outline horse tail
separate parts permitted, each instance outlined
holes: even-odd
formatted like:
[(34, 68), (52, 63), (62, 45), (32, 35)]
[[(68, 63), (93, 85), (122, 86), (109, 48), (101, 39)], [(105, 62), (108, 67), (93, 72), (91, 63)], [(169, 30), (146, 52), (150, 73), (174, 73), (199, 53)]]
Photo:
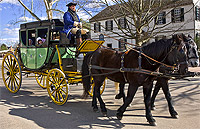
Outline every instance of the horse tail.
[(83, 93), (82, 98), (86, 98), (87, 97), (89, 93), (88, 93), (91, 87), (90, 80), (91, 82), (91, 75), (90, 74), (88, 62), (89, 62), (91, 57), (93, 56), (91, 55), (95, 52), (91, 52), (87, 53), (87, 54), (84, 58), (82, 66), (82, 74), (81, 72), (82, 76), (82, 80), (84, 92)]

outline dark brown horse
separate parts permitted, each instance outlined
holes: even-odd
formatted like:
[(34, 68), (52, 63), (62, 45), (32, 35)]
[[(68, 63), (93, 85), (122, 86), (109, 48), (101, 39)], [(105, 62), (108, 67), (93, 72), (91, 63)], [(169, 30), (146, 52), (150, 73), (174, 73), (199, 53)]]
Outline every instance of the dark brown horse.
[[(100, 88), (104, 81), (106, 77), (113, 81), (121, 83), (129, 83), (128, 91), (127, 96), (123, 105), (118, 109), (117, 114), (117, 119), (122, 119), (124, 113), (127, 107), (132, 101), (137, 90), (139, 86), (143, 86), (144, 101), (145, 103), (146, 117), (150, 125), (155, 125), (155, 120), (152, 116), (150, 106), (150, 101), (153, 79), (155, 77), (148, 74), (128, 71), (111, 73), (109, 73), (114, 71), (112, 70), (120, 69), (122, 64), (126, 68), (135, 68), (135, 69), (139, 67), (138, 59), (139, 53), (133, 50), (131, 50), (124, 55), (123, 64), (121, 62), (121, 56), (124, 54), (115, 51), (101, 48), (94, 52), (88, 53), (84, 58), (82, 69), (82, 75), (84, 78), (82, 79), (84, 90), (84, 94), (87, 95), (90, 88), (90, 84), (91, 76), (93, 76), (94, 81), (95, 85), (94, 90), (92, 104), (94, 111), (98, 110), (97, 103), (97, 97), (100, 104), (101, 110), (104, 115), (107, 115), (107, 110), (103, 101), (100, 94)], [(166, 40), (160, 40), (147, 45), (141, 48), (142, 53), (143, 53), (158, 61), (169, 65), (173, 65), (179, 62), (186, 62), (186, 56), (183, 49), (185, 45), (182, 38), (178, 35), (174, 35), (173, 38)], [(158, 70), (156, 69), (160, 66), (159, 62), (152, 66), (152, 61), (148, 58), (142, 55), (141, 62), (141, 68), (146, 70), (153, 71)], [(139, 51), (139, 48), (134, 48)], [(90, 67), (94, 66), (98, 68)]]
[[(154, 102), (157, 95), (161, 87), (163, 91), (163, 92), (168, 103), (169, 110), (170, 114), (173, 118), (178, 118), (178, 114), (175, 110), (173, 106), (172, 101), (171, 95), (169, 89), (169, 82), (168, 84), (169, 78), (163, 77), (157, 77), (156, 79), (157, 81), (155, 85), (155, 86), (151, 99), (151, 109), (154, 110), (155, 108)], [(185, 52), (187, 57), (188, 65), (194, 67), (200, 66), (199, 65), (199, 58), (196, 44), (192, 38), (190, 36), (186, 37), (185, 35), (181, 34), (182, 37), (185, 43), (186, 47)], [(126, 84), (121, 84), (119, 85), (120, 89), (119, 94), (117, 94), (115, 98), (118, 99), (123, 98), (123, 100), (125, 100), (124, 85)], [(166, 73), (172, 72), (175, 70), (172, 70), (164, 66), (162, 66), (159, 68), (159, 72)], [(179, 69), (183, 69), (185, 68), (185, 64), (180, 64)], [(182, 71), (184, 70), (179, 70)]]

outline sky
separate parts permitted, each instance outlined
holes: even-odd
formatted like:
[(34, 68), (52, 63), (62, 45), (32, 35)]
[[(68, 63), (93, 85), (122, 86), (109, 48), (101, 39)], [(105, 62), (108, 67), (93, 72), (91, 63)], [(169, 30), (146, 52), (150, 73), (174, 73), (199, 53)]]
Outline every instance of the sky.
[[(9, 47), (17, 42), (19, 42), (19, 32), (20, 24), (27, 22), (35, 21), (35, 19), (26, 11), (24, 9), (21, 5), (17, 0), (0, 0), (0, 44), (6, 43)], [(43, 20), (47, 19), (45, 9), (43, 5), (43, 0), (34, 0), (34, 5), (33, 12), (35, 12), (37, 16)], [(92, 14), (93, 17), (97, 12), (99, 12), (104, 8), (96, 7), (97, 3), (96, 3), (94, 8), (94, 4), (89, 3), (89, 4), (84, 6), (84, 8)], [(66, 3), (72, 2), (74, 0), (60, 0), (59, 4), (57, 4), (57, 8), (65, 12), (67, 10)], [(77, 10), (79, 17), (87, 21), (92, 17), (82, 9)], [(27, 5), (30, 9), (30, 1), (32, 0), (22, 0), (26, 6)], [(62, 19), (63, 14), (60, 14), (56, 13), (53, 18), (58, 18)], [(92, 10), (96, 9), (95, 10), (95, 11)], [(93, 0), (96, 1), (98, 0)], [(77, 8), (78, 9), (78, 5)]]

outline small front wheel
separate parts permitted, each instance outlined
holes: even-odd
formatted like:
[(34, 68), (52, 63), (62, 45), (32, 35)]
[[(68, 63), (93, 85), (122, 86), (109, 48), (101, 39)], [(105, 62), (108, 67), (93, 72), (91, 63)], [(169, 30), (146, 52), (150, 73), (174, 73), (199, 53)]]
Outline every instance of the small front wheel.
[(7, 53), (4, 57), (2, 63), (2, 75), (4, 83), (8, 90), (12, 93), (14, 93), (18, 92), (21, 86), (22, 78), (22, 74), (20, 65), (18, 60), (15, 55), (11, 53)]
[[(42, 74), (44, 73), (40, 74), (35, 74), (36, 81), (38, 84), (38, 85), (44, 89), (46, 89), (46, 80), (47, 74)], [(47, 72), (48, 72), (48, 71), (47, 70)]]
[(50, 70), (47, 76), (46, 84), (47, 86), (47, 90), (49, 95), (55, 104), (60, 105), (62, 105), (66, 103), (68, 96), (68, 86), (67, 82), (65, 78), (65, 74), (59, 69), (53, 69), (51, 70)]

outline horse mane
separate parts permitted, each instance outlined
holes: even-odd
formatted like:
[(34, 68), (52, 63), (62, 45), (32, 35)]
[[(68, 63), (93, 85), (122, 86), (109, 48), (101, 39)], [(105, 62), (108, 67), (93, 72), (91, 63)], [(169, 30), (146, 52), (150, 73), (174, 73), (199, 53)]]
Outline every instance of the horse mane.
[(173, 38), (169, 39), (162, 39), (158, 41), (147, 44), (143, 46), (142, 47), (142, 52), (147, 55), (155, 59), (157, 59), (163, 55), (163, 54), (167, 54), (171, 48), (171, 47), (173, 44)]

